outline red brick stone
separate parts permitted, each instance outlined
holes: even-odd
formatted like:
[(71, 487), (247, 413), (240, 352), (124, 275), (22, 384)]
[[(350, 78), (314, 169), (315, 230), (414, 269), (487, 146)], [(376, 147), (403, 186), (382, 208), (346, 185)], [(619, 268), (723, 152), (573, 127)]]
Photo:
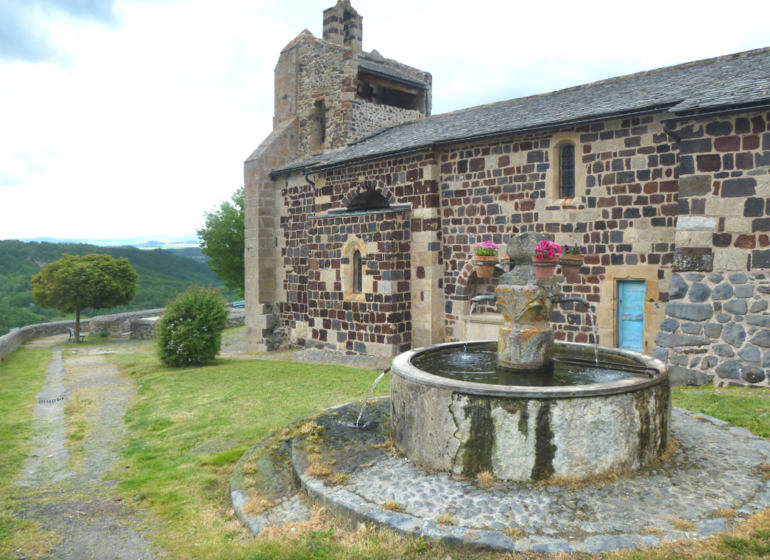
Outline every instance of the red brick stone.
[(739, 235), (736, 239), (733, 245), (738, 248), (747, 249), (754, 249), (756, 246), (756, 237), (753, 235)]
[(714, 149), (719, 152), (731, 152), (740, 150), (740, 137), (736, 136), (729, 136), (727, 137), (716, 138), (714, 141)]

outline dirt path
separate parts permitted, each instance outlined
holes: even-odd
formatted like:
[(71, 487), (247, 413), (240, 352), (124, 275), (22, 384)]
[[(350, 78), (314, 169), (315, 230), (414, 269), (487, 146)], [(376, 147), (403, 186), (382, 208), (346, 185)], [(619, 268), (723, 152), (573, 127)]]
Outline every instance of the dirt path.
[[(63, 347), (57, 337), (35, 341), (34, 346), (52, 346), (52, 356), (45, 387), (39, 394), (35, 412), (35, 433), (32, 453), (25, 463), (24, 470), (17, 484), (27, 488), (22, 517), (40, 522), (44, 528), (59, 535), (62, 541), (47, 557), (58, 560), (152, 560), (165, 556), (152, 549), (148, 535), (153, 525), (149, 516), (130, 507), (125, 507), (115, 487), (116, 481), (102, 481), (102, 475), (116, 464), (125, 434), (123, 418), (128, 404), (136, 390), (134, 381), (120, 374), (116, 365), (107, 360), (105, 353), (116, 349), (91, 346), (78, 348), (77, 354), (69, 355), (61, 349), (72, 349), (72, 345)], [(20, 551), (17, 558), (25, 558), (24, 551)]]

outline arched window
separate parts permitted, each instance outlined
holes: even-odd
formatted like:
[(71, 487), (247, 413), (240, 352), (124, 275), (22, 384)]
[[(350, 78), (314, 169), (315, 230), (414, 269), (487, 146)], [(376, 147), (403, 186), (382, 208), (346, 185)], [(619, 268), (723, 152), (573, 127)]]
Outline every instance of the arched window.
[(361, 254), (359, 250), (355, 250), (353, 254), (353, 258), (352, 262), (353, 266), (353, 293), (362, 293), (363, 276), (362, 263), (362, 259)]
[(560, 198), (574, 198), (575, 194), (575, 145), (570, 143), (562, 145), (559, 149), (559, 194)]

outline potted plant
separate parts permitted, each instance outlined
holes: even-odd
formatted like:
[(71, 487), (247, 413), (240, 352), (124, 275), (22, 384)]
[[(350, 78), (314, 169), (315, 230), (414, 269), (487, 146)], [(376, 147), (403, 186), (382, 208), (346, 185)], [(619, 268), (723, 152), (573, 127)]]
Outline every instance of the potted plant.
[(561, 264), (565, 274), (568, 275), (573, 275), (578, 273), (583, 264), (587, 247), (576, 244), (574, 245), (565, 245), (562, 247), (563, 251), (561, 258)]
[(495, 266), (498, 260), (497, 250), (499, 249), (499, 245), (490, 240), (474, 245), (474, 264), (476, 272), (478, 278), (490, 278), (494, 275)]
[(556, 267), (559, 262), (559, 257), (562, 253), (562, 249), (560, 245), (548, 240), (543, 240), (536, 245), (533, 260), (537, 280), (550, 280), (554, 276)]

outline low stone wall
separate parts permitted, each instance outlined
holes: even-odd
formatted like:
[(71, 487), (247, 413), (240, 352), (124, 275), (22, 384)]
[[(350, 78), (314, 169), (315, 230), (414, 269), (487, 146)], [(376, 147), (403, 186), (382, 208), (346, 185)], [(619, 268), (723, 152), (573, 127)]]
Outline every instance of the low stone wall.
[(666, 306), (666, 318), (656, 339), (657, 348), (652, 352), (653, 356), (669, 364), (672, 382), (681, 385), (694, 385), (715, 384), (719, 386), (749, 385), (756, 386), (769, 386), (770, 368), (770, 280), (765, 272), (758, 271), (742, 273), (729, 272), (672, 274), (669, 290), (669, 302)]
[[(41, 337), (52, 336), (62, 334), (67, 334), (69, 328), (74, 328), (75, 320), (66, 321), (46, 323), (26, 326), (0, 337), (0, 362), (17, 349), (26, 341)], [(88, 326), (90, 319), (85, 319), (81, 321), (81, 330), (85, 331)]]
[(137, 320), (152, 317), (157, 317), (163, 314), (165, 307), (156, 309), (101, 316), (90, 319), (90, 333), (93, 335), (105, 333), (111, 336), (119, 336), (124, 333), (132, 333), (132, 323)]
[[(106, 332), (112, 336), (119, 336), (125, 333), (130, 333), (130, 338), (154, 338), (156, 335), (157, 317), (164, 312), (164, 308), (149, 310), (101, 316), (81, 320), (81, 331), (96, 334)], [(36, 338), (63, 334), (67, 334), (69, 328), (74, 328), (75, 320), (31, 325), (18, 329), (0, 337), (0, 362), (16, 350), (25, 342)], [(228, 308), (230, 314), (225, 328), (245, 325), (245, 308)]]

